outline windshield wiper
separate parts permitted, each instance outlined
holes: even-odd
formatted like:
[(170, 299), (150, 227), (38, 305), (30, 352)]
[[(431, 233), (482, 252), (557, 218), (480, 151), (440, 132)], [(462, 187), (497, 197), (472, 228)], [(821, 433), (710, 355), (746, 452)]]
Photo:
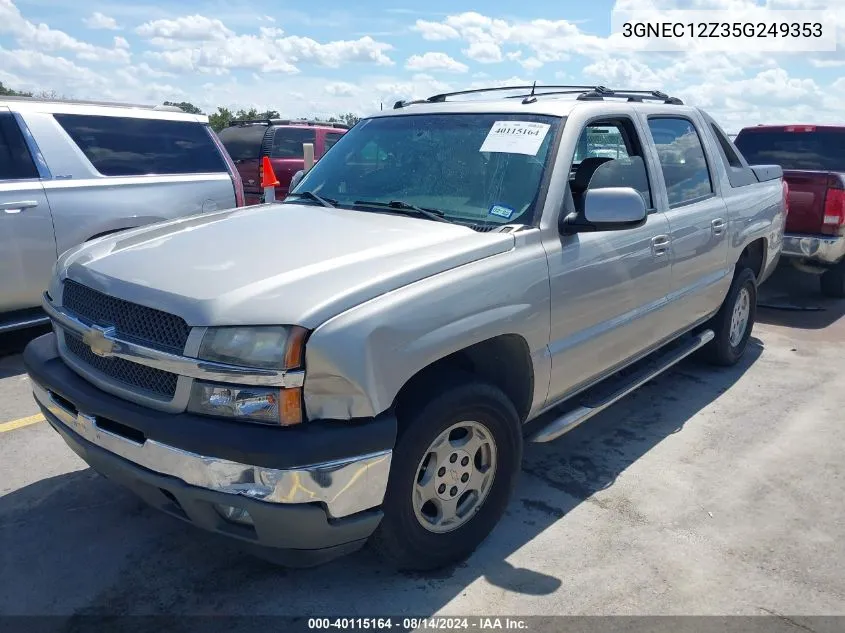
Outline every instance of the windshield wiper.
[(328, 208), (336, 208), (337, 200), (322, 197), (311, 191), (304, 191), (290, 194), (286, 197), (289, 198), (295, 196), (306, 198), (315, 201)]
[(444, 212), (437, 209), (420, 207), (403, 201), (394, 200), (389, 202), (373, 201), (359, 201), (353, 203), (354, 206), (370, 206), (396, 210), (401, 211), (412, 211), (417, 214), (432, 220), (441, 222), (456, 223), (451, 220), (446, 218)]

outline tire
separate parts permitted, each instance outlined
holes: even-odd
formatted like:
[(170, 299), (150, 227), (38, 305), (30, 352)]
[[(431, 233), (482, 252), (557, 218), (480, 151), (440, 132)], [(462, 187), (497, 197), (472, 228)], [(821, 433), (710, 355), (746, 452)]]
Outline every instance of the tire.
[[(424, 390), (430, 397), (416, 399), (400, 413), (400, 434), (393, 454), (391, 472), (382, 508), (384, 517), (370, 540), (371, 547), (394, 568), (407, 571), (426, 571), (456, 564), (468, 557), (486, 538), (501, 518), (511, 497), (521, 466), (523, 440), (520, 420), (512, 403), (500, 389), (478, 381), (469, 376), (445, 389), (436, 387)], [(451, 428), (469, 422), (481, 426), (462, 441), (474, 442), (486, 436), (493, 442), (477, 450), (466, 466), (462, 466), (466, 452), (451, 465), (448, 461), (454, 451), (463, 450), (444, 444), (438, 449), (445, 453), (435, 468), (427, 457), (434, 441)], [(438, 525), (432, 517), (440, 507), (439, 490), (445, 480), (448, 484), (442, 494), (449, 495), (459, 490), (452, 499), (460, 501), (457, 509), (472, 508), (450, 527), (445, 519)], [(474, 506), (468, 505), (479, 492), (470, 489), (477, 477), (485, 479), (489, 476)], [(428, 493), (415, 496), (419, 482), (432, 482)], [(441, 463), (450, 466), (444, 477), (440, 477)], [(431, 495), (432, 503), (421, 504), (419, 499)], [(462, 475), (471, 474), (467, 484), (459, 483)], [(492, 455), (487, 470), (478, 469)], [(452, 432), (452, 438), (461, 435), (457, 430)]]
[(822, 294), (828, 297), (835, 298), (845, 298), (845, 260), (842, 260), (833, 267), (821, 275), (820, 284)]
[[(720, 366), (731, 366), (736, 364), (744, 354), (755, 322), (757, 302), (757, 287), (756, 276), (750, 268), (740, 268), (735, 275), (727, 295), (718, 313), (707, 326), (714, 331), (715, 337), (703, 350), (705, 359), (712, 364)], [(732, 339), (732, 324), (736, 310), (739, 302), (746, 302), (743, 295), (747, 296), (747, 315), (741, 337)]]

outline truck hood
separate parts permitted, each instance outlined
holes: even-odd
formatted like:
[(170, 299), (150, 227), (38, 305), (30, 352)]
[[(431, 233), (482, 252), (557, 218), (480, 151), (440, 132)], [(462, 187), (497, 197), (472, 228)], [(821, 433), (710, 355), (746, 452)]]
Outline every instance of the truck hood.
[(268, 204), (189, 217), (104, 237), (65, 254), (57, 263), (58, 278), (69, 278), (113, 296), (180, 315), (192, 326), (297, 324), (311, 329), (351, 307), (431, 275), (513, 249), (514, 236), (500, 232), (477, 232), (467, 227), (408, 216), (295, 204)]

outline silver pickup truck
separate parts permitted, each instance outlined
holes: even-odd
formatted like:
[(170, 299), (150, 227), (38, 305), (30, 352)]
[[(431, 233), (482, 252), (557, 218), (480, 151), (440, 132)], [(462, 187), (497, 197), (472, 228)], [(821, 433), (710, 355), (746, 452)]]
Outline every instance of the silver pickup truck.
[(286, 565), (313, 565), (371, 543), (392, 565), (408, 570), (449, 565), (468, 556), (495, 526), (508, 504), (520, 467), (524, 440), (546, 442), (562, 435), (694, 351), (720, 365), (734, 365), (743, 354), (754, 324), (757, 286), (772, 272), (781, 251), (785, 209), (780, 167), (748, 165), (710, 116), (661, 93), (546, 86), (506, 99), (454, 93), (396, 106), (355, 125), (298, 183), (285, 202), (198, 215), (106, 236), (63, 254), (42, 302), (55, 331), (31, 342), (24, 355), (36, 399), (50, 424), (89, 465), (173, 516), (245, 543), (247, 548)]

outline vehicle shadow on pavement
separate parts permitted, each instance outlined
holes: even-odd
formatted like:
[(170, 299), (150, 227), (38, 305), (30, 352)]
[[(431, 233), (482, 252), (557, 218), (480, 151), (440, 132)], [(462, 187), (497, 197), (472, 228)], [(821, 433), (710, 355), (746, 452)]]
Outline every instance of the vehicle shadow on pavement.
[(50, 331), (51, 327), (47, 325), (0, 334), (0, 379), (21, 375), (25, 373), (22, 359), (20, 355), (29, 341)]
[(799, 271), (787, 263), (782, 263), (771, 277), (759, 288), (757, 319), (760, 323), (807, 330), (820, 330), (828, 327), (845, 315), (845, 300), (832, 299), (821, 295), (818, 276)]
[[(631, 502), (596, 494), (611, 488), (625, 470), (669, 436), (681, 432), (693, 416), (734, 385), (763, 352), (762, 343), (752, 337), (746, 357), (735, 368), (715, 369), (689, 359), (580, 427), (550, 444), (526, 444), (523, 472), (505, 518), (470, 559), (456, 567), (429, 574), (392, 573), (368, 549), (317, 568), (301, 570), (282, 569), (242, 554), (237, 546), (146, 507), (140, 500), (87, 468), (40, 481), (0, 497), (1, 576), (8, 580), (0, 597), (0, 613), (83, 615), (161, 614), (343, 616), (390, 614), (395, 615), (430, 615), (465, 594), (478, 595), (477, 583), (525, 595), (544, 596), (566, 588), (568, 570), (554, 576), (530, 568), (533, 559), (540, 568), (544, 551), (535, 544), (528, 555), (513, 556), (582, 504), (615, 522), (634, 523), (644, 520)], [(485, 602), (471, 601), (475, 612), (486, 613)]]

